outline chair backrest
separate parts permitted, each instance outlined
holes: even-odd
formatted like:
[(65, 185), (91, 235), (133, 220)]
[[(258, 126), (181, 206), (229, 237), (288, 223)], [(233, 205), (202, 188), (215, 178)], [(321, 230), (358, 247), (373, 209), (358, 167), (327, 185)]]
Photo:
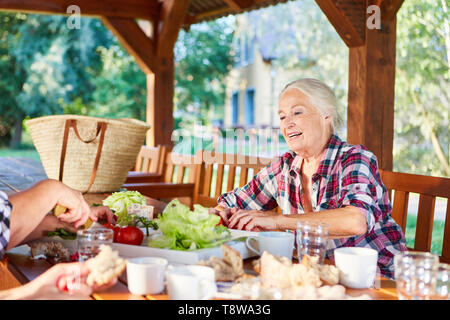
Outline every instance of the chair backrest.
[[(410, 193), (415, 193), (419, 194), (419, 198), (414, 246), (413, 250), (429, 252), (431, 247), (432, 234), (434, 219), (436, 197), (446, 198), (447, 200), (445, 223), (442, 248), (441, 261), (449, 263), (450, 259), (450, 179), (446, 178), (420, 175), (380, 170), (381, 179), (386, 187), (390, 192), (392, 205), (393, 205), (392, 217), (400, 226), (405, 233), (407, 218), (409, 197)], [(394, 191), (393, 200), (392, 197), (392, 191)]]
[(171, 182), (179, 184), (182, 183), (194, 183), (195, 181), (197, 168), (201, 160), (198, 160), (197, 156), (179, 154), (177, 153), (169, 152), (165, 154), (165, 158), (163, 170), (164, 178), (163, 177), (164, 182)]
[(241, 155), (220, 153), (209, 151), (201, 151), (197, 154), (197, 158), (201, 156), (202, 162), (198, 165), (196, 182), (194, 194), (195, 197), (194, 202), (208, 207), (215, 207), (217, 204), (217, 199), (222, 193), (233, 190), (236, 187), (242, 187), (251, 180), (254, 175), (275, 159)]
[(134, 169), (134, 171), (141, 172), (148, 172), (161, 174), (163, 170), (163, 163), (165, 155), (167, 151), (167, 147), (160, 145), (153, 147), (143, 145), (138, 155)]

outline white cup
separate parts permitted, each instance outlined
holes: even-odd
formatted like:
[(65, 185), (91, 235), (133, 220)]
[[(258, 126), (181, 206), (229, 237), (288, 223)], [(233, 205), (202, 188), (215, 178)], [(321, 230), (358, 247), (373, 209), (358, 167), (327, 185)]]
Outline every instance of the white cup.
[(166, 271), (167, 289), (170, 300), (208, 300), (214, 297), (217, 292), (217, 286), (215, 280), (215, 272), (213, 268), (205, 266), (193, 265), (189, 265), (185, 266), (169, 266)]
[[(259, 232), (257, 236), (249, 236), (246, 240), (246, 246), (252, 251), (261, 256), (264, 250), (273, 255), (278, 255), (283, 256), (289, 259), (292, 259), (295, 238), (294, 234), (288, 232), (267, 231), (263, 232)], [(256, 241), (259, 246), (259, 250), (252, 246), (251, 241)]]
[(127, 278), (128, 288), (131, 293), (139, 295), (152, 294), (156, 294), (160, 293), (164, 290), (165, 270), (168, 264), (168, 260), (163, 258), (153, 257), (140, 257), (136, 258), (132, 258), (127, 260)]
[(347, 287), (359, 289), (364, 288), (369, 288), (373, 287), (377, 269), (377, 264), (378, 252), (374, 249), (359, 247), (343, 247), (334, 250), (335, 264), (339, 271), (339, 275), (340, 283)]

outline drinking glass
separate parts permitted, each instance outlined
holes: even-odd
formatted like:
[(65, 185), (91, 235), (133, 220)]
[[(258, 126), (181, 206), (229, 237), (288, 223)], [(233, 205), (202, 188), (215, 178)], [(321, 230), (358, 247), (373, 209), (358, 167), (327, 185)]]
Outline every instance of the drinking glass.
[(433, 299), (442, 300), (450, 300), (450, 264), (441, 263), (438, 265), (438, 269), (436, 275), (436, 286), (435, 293)]
[(325, 223), (317, 222), (304, 221), (302, 222), (298, 222), (297, 227), (296, 237), (297, 243), (297, 249), (299, 260), (301, 260), (305, 255), (310, 256), (319, 256), (319, 263), (323, 265), (327, 245), (329, 225)]
[(95, 228), (93, 229), (79, 230), (77, 233), (77, 239), (78, 249), (79, 261), (84, 261), (88, 259), (96, 256), (100, 251), (100, 247), (102, 244), (107, 245), (112, 245), (113, 241), (113, 230), (105, 228)]
[(424, 252), (404, 252), (394, 257), (395, 277), (398, 295), (400, 300), (427, 300), (432, 299), (436, 288), (436, 273), (438, 269), (439, 261), (439, 257), (435, 254)]

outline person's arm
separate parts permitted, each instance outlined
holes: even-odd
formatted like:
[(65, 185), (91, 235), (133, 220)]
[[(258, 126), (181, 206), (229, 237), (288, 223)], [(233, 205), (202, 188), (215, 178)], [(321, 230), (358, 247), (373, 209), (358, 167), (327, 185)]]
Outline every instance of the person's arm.
[(62, 214), (59, 219), (67, 223), (74, 223), (74, 227), (76, 228), (84, 224), (89, 216), (90, 210), (81, 193), (70, 188), (58, 181), (49, 179), (40, 182), (28, 189), (10, 196), (9, 199), (12, 205), (12, 209), (10, 217), (10, 238), (7, 249), (13, 248), (18, 245), (35, 230), (47, 214), (58, 204), (67, 208), (67, 213)]
[[(92, 293), (92, 288), (84, 283), (83, 278), (90, 272), (84, 263), (76, 262), (74, 263), (60, 263), (55, 265), (34, 280), (22, 286), (8, 290), (0, 291), (0, 300), (19, 300), (24, 299), (28, 300), (35, 299), (67, 299), (75, 296), (79, 299), (83, 298), (88, 299), (90, 294)], [(66, 276), (74, 277), (74, 283), (68, 292), (63, 291), (58, 287), (58, 283), (61, 278)]]

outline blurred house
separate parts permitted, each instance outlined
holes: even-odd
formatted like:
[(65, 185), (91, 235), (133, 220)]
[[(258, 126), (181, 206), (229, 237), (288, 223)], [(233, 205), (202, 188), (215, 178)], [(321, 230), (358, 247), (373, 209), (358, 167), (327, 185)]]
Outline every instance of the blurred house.
[(276, 47), (280, 36), (277, 32), (265, 32), (260, 35), (253, 17), (250, 23), (247, 13), (237, 16), (237, 27), (234, 41), (235, 63), (227, 79), (224, 125), (225, 128), (279, 128), (278, 107), (278, 96), (283, 87), (289, 82), (297, 77), (298, 71), (294, 70), (287, 71), (276, 67), (273, 62), (278, 58)]

